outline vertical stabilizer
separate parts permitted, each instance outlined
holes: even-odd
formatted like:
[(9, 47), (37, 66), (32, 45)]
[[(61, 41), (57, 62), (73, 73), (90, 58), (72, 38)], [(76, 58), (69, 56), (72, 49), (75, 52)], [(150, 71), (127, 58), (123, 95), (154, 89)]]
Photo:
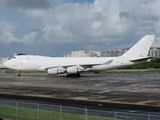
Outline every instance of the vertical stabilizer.
[(124, 56), (132, 59), (142, 57), (146, 57), (148, 54), (150, 48), (154, 39), (155, 35), (147, 35), (145, 36), (131, 48), (122, 56)]

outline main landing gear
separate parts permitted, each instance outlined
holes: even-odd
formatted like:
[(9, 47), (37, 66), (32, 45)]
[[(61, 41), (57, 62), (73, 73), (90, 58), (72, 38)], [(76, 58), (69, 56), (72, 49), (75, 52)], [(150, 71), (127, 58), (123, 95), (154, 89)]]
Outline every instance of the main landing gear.
[(75, 74), (67, 74), (67, 77), (81, 77), (81, 74), (79, 73)]

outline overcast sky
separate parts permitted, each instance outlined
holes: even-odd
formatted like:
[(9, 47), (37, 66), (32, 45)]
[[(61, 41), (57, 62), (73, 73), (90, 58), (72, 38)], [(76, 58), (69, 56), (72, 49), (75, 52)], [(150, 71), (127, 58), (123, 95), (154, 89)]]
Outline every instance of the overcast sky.
[(118, 49), (127, 48), (131, 47), (133, 45), (145, 35), (148, 34), (155, 34), (156, 36), (155, 40), (152, 46), (155, 47), (160, 47), (160, 0), (0, 0), (0, 57), (12, 57), (14, 53), (23, 53), (37, 55), (41, 55), (50, 56), (54, 55), (59, 56), (63, 56), (66, 54), (71, 53), (71, 51), (81, 50), (90, 51), (102, 51)]

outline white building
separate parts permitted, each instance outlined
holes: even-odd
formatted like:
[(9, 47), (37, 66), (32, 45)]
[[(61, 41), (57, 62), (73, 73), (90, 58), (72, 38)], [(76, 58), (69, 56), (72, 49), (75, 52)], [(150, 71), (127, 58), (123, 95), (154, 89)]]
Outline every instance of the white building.
[[(78, 51), (74, 51), (70, 54), (63, 56), (66, 57), (113, 57), (122, 55), (130, 49), (126, 48), (125, 49), (115, 50), (108, 50), (104, 52), (96, 51), (92, 51), (86, 52), (82, 50)], [(154, 58), (160, 58), (160, 48), (158, 47), (151, 47), (149, 51), (148, 55)]]
[(88, 57), (101, 57), (101, 52), (99, 51), (89, 51), (87, 54)]
[(104, 52), (101, 53), (101, 57), (111, 57), (120, 56), (124, 54), (128, 49), (122, 49), (120, 50), (108, 50)]
[[(101, 57), (111, 57), (118, 56), (122, 55), (129, 50), (127, 47), (126, 49), (118, 50), (109, 50), (101, 53)], [(148, 53), (148, 55), (154, 58), (160, 58), (160, 48), (158, 47), (151, 47)]]
[(0, 57), (0, 68), (4, 68), (3, 63), (4, 63), (10, 59), (8, 58), (6, 58)]
[(77, 51), (72, 51), (72, 53), (70, 54), (65, 55), (64, 57), (87, 57), (87, 53), (85, 51), (81, 50)]
[(148, 55), (155, 58), (160, 58), (160, 48), (158, 47), (151, 47), (149, 52)]
[(92, 51), (86, 52), (82, 50), (78, 51), (72, 51), (72, 53), (70, 54), (65, 55), (64, 57), (100, 57), (101, 56), (101, 52), (99, 51)]

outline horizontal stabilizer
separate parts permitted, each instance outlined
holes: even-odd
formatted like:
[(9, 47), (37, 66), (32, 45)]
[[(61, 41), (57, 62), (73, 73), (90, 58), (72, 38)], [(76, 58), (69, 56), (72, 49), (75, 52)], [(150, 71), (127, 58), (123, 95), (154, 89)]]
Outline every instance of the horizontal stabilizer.
[(145, 57), (136, 59), (133, 60), (130, 60), (130, 62), (138, 62), (150, 59), (154, 58), (149, 56), (147, 57), (143, 58)]

